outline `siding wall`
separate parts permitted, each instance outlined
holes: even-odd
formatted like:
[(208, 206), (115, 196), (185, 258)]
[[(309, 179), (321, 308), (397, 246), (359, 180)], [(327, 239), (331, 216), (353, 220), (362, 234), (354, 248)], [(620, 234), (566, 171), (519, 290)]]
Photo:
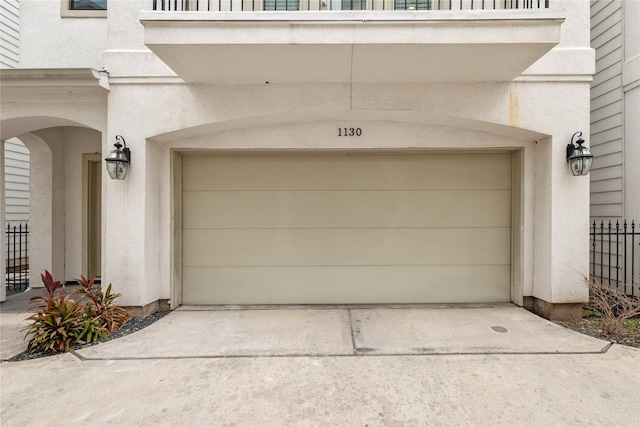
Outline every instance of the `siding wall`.
[(14, 68), (18, 66), (19, 58), (19, 0), (0, 0), (0, 68)]
[(621, 218), (623, 214), (623, 98), (622, 78), (623, 48), (622, 0), (595, 0), (591, 6), (591, 47), (596, 50), (596, 74), (592, 83), (591, 98), (591, 135), (590, 148), (595, 157), (591, 177), (591, 216), (595, 219)]
[[(626, 219), (628, 226), (627, 231), (631, 232), (631, 220), (640, 220), (640, 212), (638, 208), (638, 180), (634, 166), (639, 159), (636, 137), (638, 117), (637, 87), (638, 71), (634, 68), (638, 62), (637, 33), (635, 29), (640, 23), (640, 9), (635, 0), (591, 0), (591, 47), (596, 50), (596, 72), (591, 88), (591, 135), (590, 148), (595, 157), (591, 177), (591, 199), (590, 216), (597, 224), (595, 240), (591, 249), (590, 271), (596, 278), (635, 295), (640, 295), (640, 281), (632, 284), (631, 271), (640, 271), (640, 259), (637, 248), (637, 239), (633, 243), (629, 235), (625, 248), (625, 238), (616, 236), (616, 223), (620, 223), (620, 233), (624, 232), (623, 224)], [(612, 237), (607, 237), (610, 223)], [(604, 220), (604, 226), (601, 230), (600, 222)], [(624, 265), (627, 269), (625, 279)]]
[(30, 174), (29, 153), (28, 149), (24, 146), (20, 140), (13, 138), (4, 142), (5, 156), (5, 219), (7, 223), (25, 222), (29, 220), (29, 178)]

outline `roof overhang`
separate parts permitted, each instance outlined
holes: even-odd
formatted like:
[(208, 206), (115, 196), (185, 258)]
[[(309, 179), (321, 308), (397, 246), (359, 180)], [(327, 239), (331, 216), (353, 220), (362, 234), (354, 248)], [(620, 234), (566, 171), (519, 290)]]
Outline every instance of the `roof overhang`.
[(3, 101), (7, 101), (7, 97), (16, 96), (20, 99), (30, 95), (58, 95), (91, 94), (105, 95), (108, 89), (108, 73), (105, 71), (86, 68), (60, 69), (19, 69), (0, 69), (0, 85), (2, 89)]

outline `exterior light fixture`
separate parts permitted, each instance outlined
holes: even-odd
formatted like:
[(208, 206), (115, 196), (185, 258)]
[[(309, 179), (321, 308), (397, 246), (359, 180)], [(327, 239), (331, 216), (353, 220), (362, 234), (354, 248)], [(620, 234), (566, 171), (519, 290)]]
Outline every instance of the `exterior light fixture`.
[(111, 179), (122, 180), (125, 178), (129, 168), (131, 160), (131, 156), (129, 148), (126, 147), (126, 142), (121, 135), (117, 135), (116, 138), (115, 149), (105, 158), (107, 171)]
[[(592, 165), (593, 159), (593, 154), (591, 154), (587, 148), (582, 146), (585, 142), (581, 137), (583, 132), (577, 132), (572, 136), (571, 143), (567, 145), (567, 161), (572, 174), (575, 176), (588, 175)], [(578, 139), (575, 146), (573, 142), (577, 135)]]

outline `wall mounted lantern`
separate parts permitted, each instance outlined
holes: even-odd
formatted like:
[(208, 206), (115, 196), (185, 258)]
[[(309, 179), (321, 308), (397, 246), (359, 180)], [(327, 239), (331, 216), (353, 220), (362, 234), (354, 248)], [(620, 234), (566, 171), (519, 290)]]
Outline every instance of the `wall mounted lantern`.
[(130, 150), (126, 146), (126, 142), (121, 135), (117, 135), (116, 138), (115, 149), (105, 158), (107, 171), (111, 179), (123, 180), (128, 172), (131, 160)]
[[(573, 176), (588, 175), (592, 165), (593, 159), (593, 154), (591, 154), (587, 148), (581, 145), (585, 142), (581, 137), (583, 132), (576, 132), (571, 139), (571, 143), (567, 145), (566, 155), (568, 164)], [(578, 139), (575, 146), (573, 142), (577, 135)]]

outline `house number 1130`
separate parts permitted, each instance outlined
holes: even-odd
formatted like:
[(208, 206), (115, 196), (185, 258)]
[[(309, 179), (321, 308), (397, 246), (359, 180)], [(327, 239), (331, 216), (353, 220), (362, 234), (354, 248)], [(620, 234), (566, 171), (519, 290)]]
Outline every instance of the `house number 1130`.
[(362, 129), (360, 128), (348, 128), (344, 127), (346, 128), (338, 128), (338, 136), (358, 136), (358, 137), (362, 135)]

